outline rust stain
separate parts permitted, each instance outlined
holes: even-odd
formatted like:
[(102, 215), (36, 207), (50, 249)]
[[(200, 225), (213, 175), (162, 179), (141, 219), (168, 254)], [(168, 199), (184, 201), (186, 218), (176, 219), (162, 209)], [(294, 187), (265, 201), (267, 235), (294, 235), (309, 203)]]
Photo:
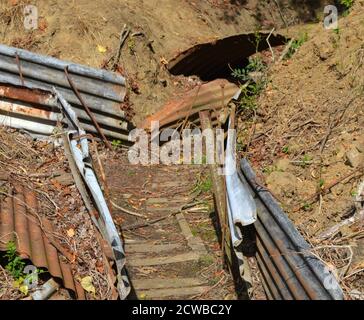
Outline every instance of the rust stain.
[(52, 118), (52, 112), (36, 108), (22, 106), (17, 104), (8, 102), (0, 101), (0, 110), (7, 112), (25, 115), (32, 117), (44, 119), (54, 120)]
[(51, 94), (48, 93), (41, 90), (35, 89), (29, 89), (21, 87), (21, 88), (17, 87), (0, 84), (0, 97), (10, 98), (11, 99), (18, 100), (30, 103), (46, 105), (50, 104), (49, 103), (49, 101), (53, 99)]
[(222, 108), (222, 101), (225, 107), (227, 104), (234, 96), (238, 92), (239, 88), (238, 86), (223, 79), (219, 79), (207, 83), (193, 89), (186, 93), (182, 98), (173, 100), (169, 102), (157, 112), (145, 119), (141, 126), (144, 130), (150, 130), (152, 120), (153, 121), (159, 121), (160, 127), (171, 124), (176, 121), (183, 119), (187, 116), (191, 116), (201, 111), (211, 109), (218, 109)]
[(0, 110), (7, 112), (9, 112), (37, 118), (53, 120), (51, 111), (43, 110), (35, 105), (44, 105), (48, 106), (54, 99), (50, 93), (44, 92), (40, 90), (30, 90), (30, 89), (11, 86), (0, 84), (0, 98), (4, 98), (9, 99), (12, 101), (20, 101), (28, 103), (35, 106), (25, 106), (15, 103), (17, 102), (0, 101)]
[(31, 260), (34, 265), (39, 268), (46, 268), (53, 277), (58, 278), (62, 280), (65, 288), (73, 291), (76, 295), (77, 299), (82, 300), (86, 299), (84, 291), (79, 282), (74, 279), (71, 266), (58, 252), (56, 248), (51, 244), (46, 234), (52, 234), (54, 230), (52, 222), (44, 217), (40, 218), (36, 215), (38, 208), (38, 201), (34, 192), (18, 184), (12, 192), (12, 197), (9, 196), (0, 201), (0, 251), (6, 251), (6, 246), (9, 241), (14, 241), (17, 246), (17, 251), (22, 258)]

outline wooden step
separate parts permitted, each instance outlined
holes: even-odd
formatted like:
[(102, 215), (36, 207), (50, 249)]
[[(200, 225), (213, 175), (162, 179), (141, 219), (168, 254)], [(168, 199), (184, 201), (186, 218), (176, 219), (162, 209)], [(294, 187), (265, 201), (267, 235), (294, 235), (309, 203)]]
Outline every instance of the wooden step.
[(165, 214), (177, 212), (181, 210), (182, 205), (175, 205), (171, 204), (167, 206), (147, 206), (146, 209), (147, 212), (162, 212), (167, 213)]
[(199, 260), (200, 256), (200, 254), (196, 252), (192, 251), (191, 252), (180, 254), (173, 256), (167, 256), (152, 258), (134, 258), (130, 257), (127, 261), (127, 265), (134, 267), (141, 266), (166, 265), (165, 264), (177, 263), (189, 261), (195, 261)]
[(146, 205), (164, 204), (168, 203), (167, 204), (173, 203), (174, 204), (180, 204), (182, 205), (190, 200), (190, 197), (175, 197), (171, 199), (165, 198), (150, 198), (146, 200)]
[(152, 279), (136, 279), (132, 281), (132, 286), (133, 284), (134, 289), (138, 290), (157, 289), (163, 289), (176, 288), (187, 287), (200, 286), (206, 284), (202, 281), (196, 278), (169, 278), (165, 279), (161, 278), (156, 278)]
[(183, 247), (179, 244), (163, 244), (159, 245), (147, 244), (134, 244), (130, 243), (125, 245), (125, 251), (127, 254), (134, 253), (149, 253), (149, 252), (153, 253), (157, 253), (161, 252), (174, 250)]
[(147, 300), (150, 299), (161, 299), (171, 297), (176, 297), (176, 298), (189, 296), (190, 297), (197, 295), (202, 294), (207, 291), (210, 287), (202, 286), (199, 286), (195, 287), (174, 288), (166, 289), (158, 289), (146, 290), (140, 291), (137, 293), (138, 297), (142, 297)]

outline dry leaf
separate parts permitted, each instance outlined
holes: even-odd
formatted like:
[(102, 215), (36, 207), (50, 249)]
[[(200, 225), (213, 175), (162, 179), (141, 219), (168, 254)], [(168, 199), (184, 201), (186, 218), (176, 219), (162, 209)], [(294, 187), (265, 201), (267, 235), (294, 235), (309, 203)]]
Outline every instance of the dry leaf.
[(67, 231), (68, 238), (69, 237), (71, 238), (75, 236), (75, 230), (71, 228), (68, 230)]
[(164, 65), (167, 65), (168, 63), (167, 59), (163, 57), (160, 58), (160, 63)]
[(96, 290), (92, 283), (92, 278), (91, 276), (87, 276), (81, 279), (81, 285), (84, 290), (90, 293), (93, 293), (94, 297), (96, 294)]
[(97, 45), (97, 48), (98, 52), (102, 53), (106, 53), (107, 52), (107, 48), (103, 46), (99, 45)]
[(38, 25), (38, 29), (41, 31), (45, 31), (47, 29), (48, 25), (47, 20), (45, 18), (41, 18), (39, 21)]

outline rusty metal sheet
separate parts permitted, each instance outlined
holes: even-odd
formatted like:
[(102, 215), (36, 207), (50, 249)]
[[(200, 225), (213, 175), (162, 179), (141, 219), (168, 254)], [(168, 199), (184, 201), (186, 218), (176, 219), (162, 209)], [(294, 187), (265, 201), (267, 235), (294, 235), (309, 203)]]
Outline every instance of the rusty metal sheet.
[(37, 215), (38, 201), (34, 192), (25, 188), (21, 185), (17, 184), (11, 194), (11, 195), (0, 201), (0, 251), (6, 251), (6, 246), (9, 241), (16, 242), (18, 254), (24, 259), (29, 259), (36, 267), (48, 269), (49, 273), (54, 277), (62, 280), (65, 288), (73, 291), (79, 300), (85, 300), (85, 293), (80, 284), (74, 278), (72, 272), (71, 265), (65, 261), (48, 239), (46, 233), (52, 234), (54, 230), (51, 221), (43, 217), (39, 220)]
[(219, 79), (200, 85), (189, 91), (179, 99), (175, 99), (169, 102), (157, 112), (149, 117), (142, 123), (141, 127), (147, 130), (150, 129), (151, 123), (153, 121), (159, 121), (160, 128), (161, 127), (172, 124), (174, 122), (183, 119), (187, 116), (191, 116), (201, 111), (211, 109), (219, 109), (228, 104), (228, 103), (240, 90), (238, 86), (223, 79)]
[[(2, 104), (0, 108), (0, 120), (4, 122), (9, 126), (16, 128), (26, 125), (26, 130), (32, 127), (31, 123), (35, 122), (33, 128), (35, 133), (46, 135), (51, 131), (49, 127), (44, 127), (45, 124), (54, 126), (59, 112), (57, 101), (52, 94), (53, 88), (57, 88), (72, 106), (84, 127), (88, 131), (94, 134), (96, 131), (84, 109), (80, 101), (70, 86), (65, 73), (65, 68), (68, 68), (70, 77), (74, 83), (92, 112), (105, 135), (113, 139), (128, 140), (128, 131), (134, 127), (128, 120), (130, 115), (125, 108), (124, 100), (126, 94), (125, 79), (120, 75), (104, 70), (96, 69), (37, 54), (24, 50), (5, 46), (0, 44), (0, 100)], [(10, 116), (17, 120), (13, 122), (5, 118), (5, 113), (12, 109)], [(37, 122), (43, 124), (37, 132)], [(43, 123), (51, 118), (52, 123)]]
[[(65, 123), (56, 100), (52, 93), (36, 89), (32, 89), (3, 84), (0, 83), (0, 119), (7, 125), (16, 128), (20, 128), (47, 135), (51, 134), (53, 130), (51, 126), (55, 127), (58, 122)], [(106, 136), (116, 139), (127, 140), (128, 136), (125, 134), (132, 126), (126, 121), (100, 114), (95, 114), (96, 119)], [(76, 113), (82, 123), (84, 129), (93, 134), (97, 134), (97, 131), (90, 122), (89, 118), (85, 111), (80, 109), (75, 108)]]

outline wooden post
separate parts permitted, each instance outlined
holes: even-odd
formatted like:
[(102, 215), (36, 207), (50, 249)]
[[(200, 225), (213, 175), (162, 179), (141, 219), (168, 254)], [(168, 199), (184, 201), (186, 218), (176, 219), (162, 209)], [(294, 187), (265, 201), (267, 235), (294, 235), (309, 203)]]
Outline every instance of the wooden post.
[[(225, 181), (224, 176), (219, 174), (219, 164), (215, 163), (210, 166), (210, 173), (211, 177), (216, 209), (219, 219), (221, 229), (222, 241), (222, 250), (224, 254), (228, 259), (228, 264), (232, 265), (231, 246), (231, 239), (229, 230), (229, 226), (227, 218), (226, 192)], [(212, 129), (212, 126), (209, 111), (200, 111), (199, 114), (202, 129)]]

